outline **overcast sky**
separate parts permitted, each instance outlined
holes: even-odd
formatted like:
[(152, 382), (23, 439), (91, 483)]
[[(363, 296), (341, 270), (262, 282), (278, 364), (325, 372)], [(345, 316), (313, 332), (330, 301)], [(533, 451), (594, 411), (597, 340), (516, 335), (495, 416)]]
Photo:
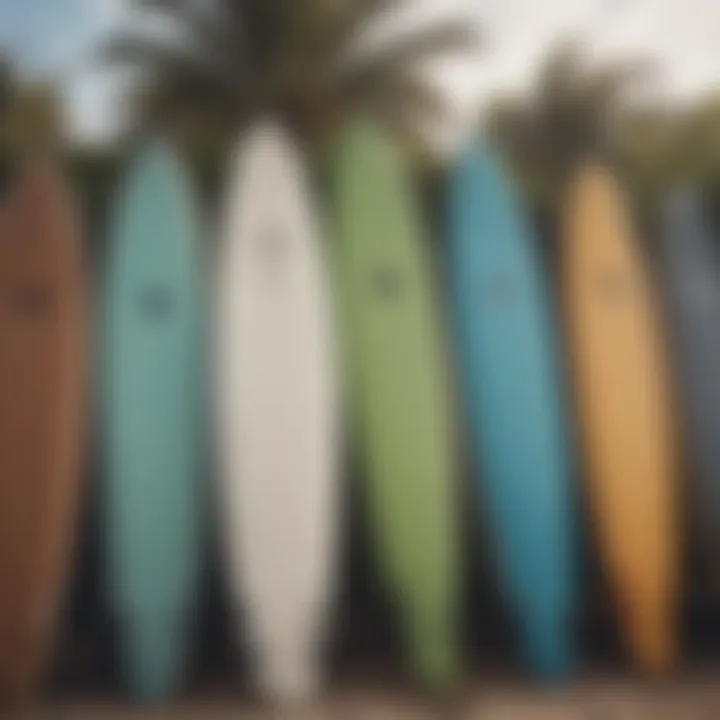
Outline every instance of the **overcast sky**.
[[(720, 81), (720, 2), (715, 0), (524, 0), (406, 0), (418, 5), (416, 23), (432, 22), (437, 13), (466, 12), (486, 29), (489, 47), (481, 61), (446, 61), (432, 72), (457, 97), (459, 113), (467, 115), (480, 102), (499, 91), (520, 92), (531, 85), (539, 63), (556, 40), (571, 36), (581, 37), (593, 57), (601, 60), (642, 55), (658, 62), (658, 88), (672, 101), (682, 101), (707, 91)], [(111, 132), (121, 116), (118, 105), (118, 82), (107, 69), (98, 68), (91, 51), (97, 40), (128, 19), (121, 0), (0, 0), (0, 47), (8, 48), (30, 72), (52, 71), (63, 80), (74, 132), (80, 139), (98, 139)], [(388, 35), (407, 27), (406, 15), (387, 28)]]

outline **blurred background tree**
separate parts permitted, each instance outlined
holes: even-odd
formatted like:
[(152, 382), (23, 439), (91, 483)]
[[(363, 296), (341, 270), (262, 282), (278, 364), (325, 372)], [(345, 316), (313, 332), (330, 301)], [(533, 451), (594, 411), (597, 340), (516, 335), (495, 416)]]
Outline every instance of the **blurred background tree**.
[(15, 72), (9, 60), (0, 58), (0, 146), (9, 151), (33, 151), (46, 148), (58, 148), (63, 135), (63, 122), (58, 90), (52, 83), (40, 81), (24, 82)]
[[(440, 86), (424, 71), (433, 60), (479, 54), (485, 43), (477, 24), (450, 11), (434, 24), (402, 23), (401, 14), (414, 3), (388, 0), (126, 0), (134, 10), (126, 23), (100, 38), (102, 58), (115, 68), (126, 68), (132, 76), (128, 100), (132, 130), (169, 129), (181, 143), (208, 194), (213, 192), (221, 175), (226, 154), (249, 118), (272, 110), (289, 122), (303, 138), (321, 149), (340, 119), (352, 113), (374, 113), (406, 142), (415, 157), (428, 153), (430, 129), (443, 126), (455, 110), (448, 88)], [(592, 62), (583, 43), (568, 41), (551, 46), (528, 92), (514, 96), (490, 95), (483, 133), (489, 135), (517, 173), (533, 205), (550, 216), (557, 207), (567, 175), (582, 157), (597, 153), (619, 164), (630, 191), (648, 208), (679, 178), (692, 178), (713, 195), (720, 195), (720, 91), (709, 90), (694, 101), (643, 100), (643, 82), (654, 83), (659, 71), (642, 56), (620, 62)], [(63, 78), (24, 73), (19, 79), (12, 71), (11, 63), (0, 58), (0, 137), (13, 148), (56, 142), (64, 130), (60, 99)], [(102, 198), (107, 191), (97, 178), (111, 177), (123, 145), (87, 148), (77, 144), (68, 149), (86, 195)], [(435, 174), (429, 205), (438, 206), (443, 177)]]
[[(581, 47), (575, 43), (565, 43), (549, 54), (541, 70), (532, 92), (521, 99), (498, 101), (489, 113), (488, 132), (518, 171), (533, 200), (542, 205), (554, 206), (559, 202), (569, 175), (579, 162), (590, 156), (610, 157), (617, 160), (625, 150), (633, 109), (627, 101), (630, 92), (653, 72), (650, 63), (638, 60), (593, 67), (587, 61)], [(653, 113), (645, 118), (652, 121), (656, 119)]]
[(426, 124), (441, 121), (448, 108), (442, 89), (433, 86), (418, 72), (421, 63), (435, 57), (477, 51), (481, 41), (476, 27), (462, 18), (449, 18), (427, 29), (403, 37), (367, 53), (360, 46), (366, 32), (381, 13), (389, 14), (396, 5), (390, 0), (306, 0), (297, 3), (284, 0), (219, 0), (202, 4), (187, 0), (135, 0), (135, 6), (149, 16), (161, 17), (172, 31), (162, 40), (139, 30), (125, 30), (110, 40), (103, 52), (108, 60), (129, 65), (140, 73), (133, 100), (134, 128), (153, 129), (159, 125), (172, 129), (184, 145), (197, 152), (222, 153), (237, 136), (238, 129), (254, 115), (272, 110), (286, 120), (304, 139), (316, 144), (328, 139), (340, 119), (350, 112), (372, 112), (416, 149), (427, 147)]
[(12, 78), (9, 60), (1, 56), (0, 57), (0, 115), (4, 115), (5, 112), (9, 104), (12, 90)]

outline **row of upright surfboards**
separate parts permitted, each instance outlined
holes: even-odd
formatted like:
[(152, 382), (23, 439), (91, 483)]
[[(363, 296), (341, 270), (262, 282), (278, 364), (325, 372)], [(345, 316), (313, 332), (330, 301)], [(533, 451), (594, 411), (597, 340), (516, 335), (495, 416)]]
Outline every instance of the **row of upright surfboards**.
[[(269, 121), (248, 132), (231, 162), (218, 253), (211, 269), (199, 210), (186, 176), (167, 146), (151, 145), (130, 167), (118, 196), (98, 301), (89, 313), (77, 224), (61, 184), (44, 169), (27, 167), (0, 204), (0, 694), (6, 704), (31, 694), (42, 672), (68, 567), (79, 500), (81, 441), (87, 425), (82, 377), (92, 343), (99, 360), (97, 413), (105, 431), (104, 538), (110, 603), (118, 625), (127, 682), (137, 699), (162, 700), (181, 682), (192, 642), (208, 509), (214, 503), (220, 512), (230, 593), (246, 628), (257, 686), (272, 700), (305, 698), (321, 685), (324, 646), (330, 638), (342, 519), (344, 437), (351, 437), (363, 469), (361, 476), (376, 560), (399, 615), (415, 677), (432, 688), (448, 687), (460, 671), (461, 532), (457, 418), (465, 416), (479, 509), (496, 555), (498, 579), (512, 610), (525, 663), (541, 679), (570, 677), (578, 665), (574, 619), (580, 601), (577, 497), (586, 494), (622, 632), (637, 664), (649, 672), (667, 671), (676, 655), (680, 535), (674, 401), (681, 395), (698, 476), (698, 496), (712, 549), (720, 532), (720, 457), (714, 450), (720, 423), (720, 278), (709, 231), (689, 197), (669, 204), (665, 238), (671, 323), (678, 370), (673, 384), (664, 326), (619, 191), (607, 170), (587, 166), (572, 185), (561, 242), (563, 335), (528, 220), (497, 162), (484, 149), (470, 149), (455, 165), (448, 184), (444, 240), (448, 303), (442, 303), (420, 212), (399, 153), (372, 124), (356, 123), (342, 135), (333, 167), (329, 213), (318, 212), (306, 163), (288, 135)], [(218, 487), (205, 482), (218, 444)], [(84, 316), (93, 316), (90, 342)], [(578, 458), (584, 487), (575, 482)]]

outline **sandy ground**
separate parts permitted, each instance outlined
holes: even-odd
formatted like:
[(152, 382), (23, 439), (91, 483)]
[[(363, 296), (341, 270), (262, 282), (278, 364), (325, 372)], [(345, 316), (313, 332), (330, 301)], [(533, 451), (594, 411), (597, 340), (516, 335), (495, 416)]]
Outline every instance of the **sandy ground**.
[(13, 715), (13, 720), (140, 720), (157, 718), (171, 720), (285, 720), (449, 720), (720, 720), (720, 670), (688, 679), (655, 685), (610, 678), (592, 678), (567, 688), (544, 690), (504, 681), (484, 680), (464, 690), (452, 704), (420, 699), (400, 690), (356, 686), (335, 690), (311, 706), (292, 708), (264, 708), (243, 698), (230, 695), (226, 691), (183, 700), (176, 705), (155, 709), (141, 709), (104, 701), (61, 703)]

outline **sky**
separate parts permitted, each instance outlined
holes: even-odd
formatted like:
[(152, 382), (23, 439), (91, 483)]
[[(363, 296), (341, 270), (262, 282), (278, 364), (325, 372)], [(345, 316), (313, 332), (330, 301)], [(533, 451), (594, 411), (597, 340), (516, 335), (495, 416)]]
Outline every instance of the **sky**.
[[(541, 60), (556, 41), (572, 36), (580, 38), (592, 59), (599, 62), (626, 57), (647, 57), (657, 64), (655, 91), (669, 102), (682, 102), (694, 98), (720, 83), (720, 3), (716, 0), (509, 0), (406, 0), (412, 9), (377, 27), (377, 42), (435, 21), (440, 15), (457, 12), (466, 13), (470, 21), (482, 24), (488, 43), (482, 58), (442, 61), (427, 70), (433, 78), (453, 95), (459, 123), (470, 122), (498, 92), (519, 93), (531, 88)], [(80, 142), (103, 142), (113, 136), (122, 117), (122, 85), (113, 72), (99, 65), (93, 51), (99, 40), (127, 21), (126, 0), (0, 0), (0, 46), (18, 58), (27, 73), (52, 73), (63, 85), (73, 137)]]
[(93, 35), (98, 17), (91, 1), (81, 0), (0, 0), (0, 47), (19, 59), (26, 68), (33, 69), (44, 69), (65, 62), (75, 54), (78, 40), (83, 43)]

